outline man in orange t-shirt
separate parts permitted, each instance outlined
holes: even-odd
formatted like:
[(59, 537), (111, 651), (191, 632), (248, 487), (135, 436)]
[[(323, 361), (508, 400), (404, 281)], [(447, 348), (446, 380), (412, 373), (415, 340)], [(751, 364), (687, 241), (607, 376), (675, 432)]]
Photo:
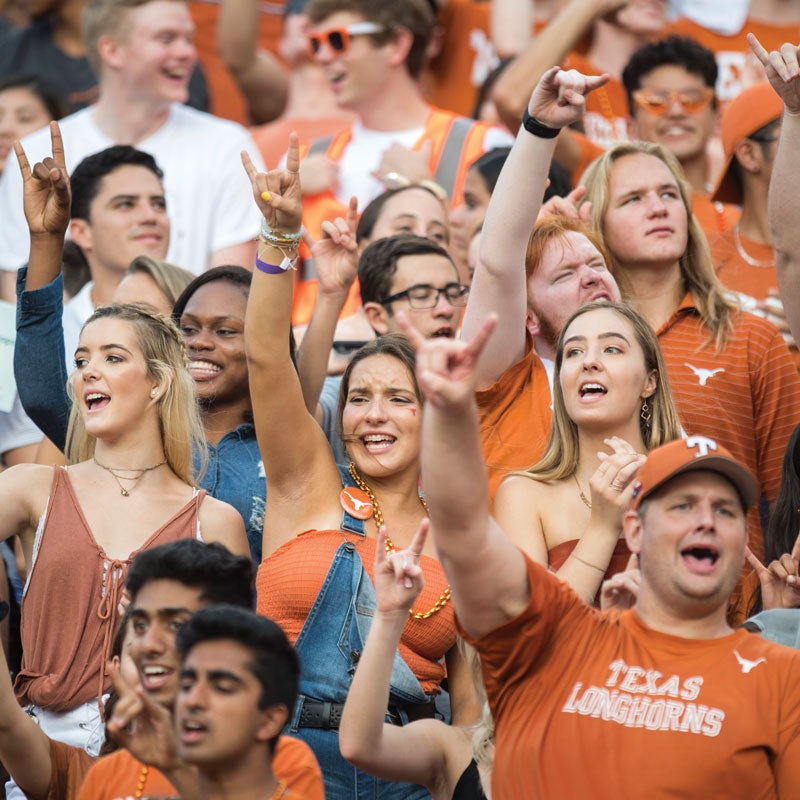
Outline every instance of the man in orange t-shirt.
[[(800, 784), (800, 653), (726, 624), (728, 598), (737, 581), (746, 554), (746, 511), (760, 495), (752, 474), (715, 441), (703, 435), (677, 440), (652, 451), (638, 473), (632, 505), (622, 521), (626, 543), (639, 560), (638, 591), (635, 576), (627, 575), (636, 596), (617, 597), (622, 610), (600, 612), (586, 605), (569, 587), (520, 551), (485, 511), (488, 493), (478, 446), (478, 421), (472, 394), (475, 366), (490, 335), (487, 325), (471, 343), (418, 342), (417, 367), (427, 402), (421, 454), (434, 538), (451, 587), (460, 629), (479, 654), (495, 728), (492, 792), (494, 800), (597, 797), (630, 798), (680, 797), (773, 798), (793, 796)], [(770, 575), (776, 591), (785, 583)]]
[[(126, 579), (126, 591), (132, 596), (129, 612), (133, 634), (129, 652), (142, 679), (139, 695), (121, 680), (115, 681), (121, 697), (109, 721), (109, 730), (123, 746), (137, 746), (149, 761), (171, 766), (168, 775), (142, 762), (124, 748), (100, 758), (89, 771), (78, 794), (78, 800), (115, 800), (136, 794), (177, 796), (180, 790), (196, 789), (198, 777), (191, 762), (176, 757), (169, 713), (183, 684), (181, 659), (176, 644), (176, 632), (202, 608), (212, 608), (209, 603), (226, 603), (223, 618), (233, 619), (241, 609), (252, 607), (252, 565), (249, 560), (233, 556), (222, 547), (193, 540), (185, 540), (143, 552), (135, 559)], [(263, 763), (301, 797), (323, 800), (322, 774), (308, 746), (298, 747), (285, 736), (280, 742), (273, 756), (264, 755)], [(192, 725), (199, 739), (214, 742), (219, 735), (214, 713), (209, 712), (207, 725)], [(141, 712), (131, 729), (140, 737), (152, 734), (153, 740), (137, 738), (127, 728), (128, 719), (118, 722), (127, 714), (131, 719)], [(228, 648), (228, 667), (234, 664), (234, 648)], [(234, 742), (233, 729), (224, 731), (225, 741)], [(237, 674), (231, 681), (237, 685), (246, 681)], [(234, 627), (232, 622), (225, 630), (230, 639)], [(237, 791), (228, 796), (245, 797)], [(211, 616), (222, 613), (216, 608)], [(198, 750), (204, 752), (201, 740)]]
[(767, 201), (779, 136), (783, 104), (768, 82), (764, 81), (744, 90), (727, 107), (722, 117), (722, 136), (726, 160), (712, 200), (741, 205), (741, 218), (733, 228), (718, 237), (709, 239), (715, 268), (720, 279), (727, 288), (739, 294), (747, 308), (755, 309), (757, 301), (763, 301), (778, 288), (775, 260), (769, 228)]

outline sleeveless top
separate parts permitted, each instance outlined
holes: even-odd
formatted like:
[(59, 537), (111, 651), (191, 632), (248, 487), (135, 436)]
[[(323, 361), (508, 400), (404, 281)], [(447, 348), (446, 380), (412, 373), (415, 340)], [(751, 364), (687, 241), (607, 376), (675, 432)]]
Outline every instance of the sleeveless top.
[(461, 775), (453, 791), (452, 800), (486, 800), (481, 783), (477, 762), (473, 759)]
[(141, 551), (176, 540), (195, 537), (201, 539), (198, 517), (199, 507), (207, 492), (197, 490), (190, 500), (124, 560), (109, 558), (97, 543), (79, 505), (65, 467), (54, 467), (54, 475), (49, 498), (35, 535), (32, 560), (23, 596), (21, 627), (23, 651), (22, 667), (15, 682), (15, 693), (21, 704), (33, 703), (56, 713), (67, 711), (102, 695), (109, 685), (104, 671), (119, 618), (118, 608), (128, 570), (133, 559)]
[[(280, 625), (289, 639), (294, 644), (321, 589), (337, 549), (345, 541), (354, 541), (358, 538), (339, 530), (308, 530), (286, 542), (262, 562), (257, 573), (257, 610)], [(404, 660), (412, 670), (427, 694), (437, 693), (446, 670), (441, 658), (455, 643), (455, 630), (453, 604), (449, 602), (441, 610), (424, 620), (410, 619), (405, 628), (398, 648)], [(436, 559), (423, 555), (419, 561), (425, 576), (425, 588), (414, 603), (414, 610), (426, 612), (435, 604), (448, 583), (440, 564)], [(365, 536), (356, 546), (365, 570), (372, 581), (376, 540)]]
[[(620, 538), (616, 544), (603, 580), (607, 580), (616, 574), (625, 570), (631, 554), (625, 540)], [(548, 551), (548, 557), (549, 569), (553, 572), (557, 572), (567, 559), (578, 544), (578, 539), (564, 541)], [(595, 605), (599, 607), (600, 589), (595, 598)]]

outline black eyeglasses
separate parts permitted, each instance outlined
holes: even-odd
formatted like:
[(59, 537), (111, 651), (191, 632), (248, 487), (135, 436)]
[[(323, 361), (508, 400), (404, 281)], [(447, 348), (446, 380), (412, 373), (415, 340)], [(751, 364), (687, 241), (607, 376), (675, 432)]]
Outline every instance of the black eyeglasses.
[(405, 290), (391, 295), (379, 302), (383, 305), (387, 305), (398, 300), (407, 299), (412, 309), (426, 309), (435, 307), (439, 303), (439, 298), (443, 294), (452, 306), (462, 306), (466, 304), (469, 292), (469, 287), (458, 283), (450, 283), (441, 288), (438, 288), (430, 285), (422, 284), (412, 286)]

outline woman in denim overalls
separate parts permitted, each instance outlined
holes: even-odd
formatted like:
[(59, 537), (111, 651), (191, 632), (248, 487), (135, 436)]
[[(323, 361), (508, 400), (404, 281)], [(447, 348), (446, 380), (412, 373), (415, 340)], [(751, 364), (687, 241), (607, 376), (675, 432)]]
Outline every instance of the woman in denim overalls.
[[(378, 523), (384, 518), (392, 541), (387, 549), (407, 547), (427, 510), (418, 490), (421, 401), (413, 373), (413, 352), (404, 337), (389, 335), (369, 344), (355, 355), (343, 377), (340, 399), (340, 424), (352, 463), (345, 485), (321, 428), (305, 408), (299, 378), (287, 354), (294, 273), (283, 271), (297, 254), (301, 209), (296, 136), (291, 138), (286, 169), (259, 174), (248, 164), (256, 201), (265, 218), (246, 318), (246, 346), (257, 436), (266, 470), (267, 494), (262, 562), (257, 581), (259, 611), (277, 620), (295, 643), (301, 658), (300, 698), (290, 721), (289, 731), (305, 740), (314, 750), (322, 768), (329, 800), (428, 797), (423, 787), (379, 781), (355, 769), (339, 755), (338, 722), (375, 607), (375, 593), (370, 575), (374, 563)], [(447, 582), (429, 544), (419, 560), (427, 583), (411, 614), (394, 660), (387, 721), (400, 724), (433, 714), (433, 699), (447, 670), (456, 720), (471, 689), (466, 671), (458, 667), (453, 614)], [(344, 288), (356, 270), (355, 209), (351, 208), (348, 219), (326, 224), (325, 238), (314, 248), (315, 263), (340, 276)], [(321, 292), (319, 308), (337, 301)]]

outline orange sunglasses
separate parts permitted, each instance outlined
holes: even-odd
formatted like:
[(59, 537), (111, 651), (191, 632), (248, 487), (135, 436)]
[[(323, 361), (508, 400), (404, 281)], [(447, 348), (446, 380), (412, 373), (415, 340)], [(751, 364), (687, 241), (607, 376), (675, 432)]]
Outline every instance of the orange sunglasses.
[(707, 107), (711, 102), (714, 96), (714, 90), (708, 86), (700, 89), (691, 89), (679, 91), (664, 91), (640, 89), (632, 93), (633, 100), (640, 109), (656, 115), (664, 115), (668, 110), (671, 104), (676, 101), (689, 113), (695, 113)]
[(374, 34), (381, 33), (385, 30), (383, 26), (370, 22), (360, 22), (344, 27), (337, 27), (314, 33), (306, 34), (307, 43), (312, 57), (318, 54), (323, 44), (327, 45), (329, 49), (336, 53), (346, 53), (350, 46), (350, 40), (353, 36)]

